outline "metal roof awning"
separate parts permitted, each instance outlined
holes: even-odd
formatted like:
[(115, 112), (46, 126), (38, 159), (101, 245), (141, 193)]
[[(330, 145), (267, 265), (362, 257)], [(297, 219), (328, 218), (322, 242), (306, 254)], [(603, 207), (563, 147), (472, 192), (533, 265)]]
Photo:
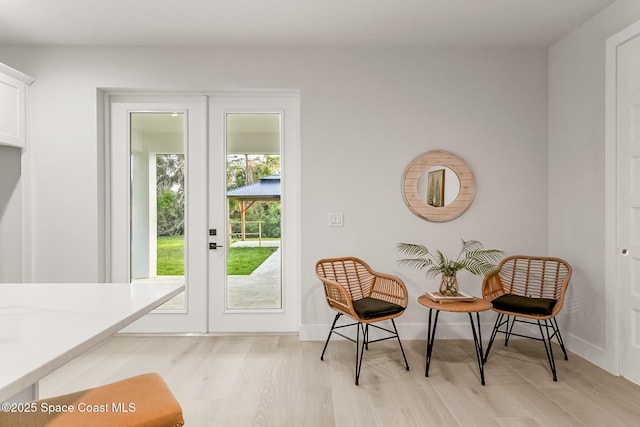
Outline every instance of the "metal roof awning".
[(269, 201), (280, 200), (281, 192), (281, 186), (280, 175), (272, 175), (261, 178), (259, 182), (254, 183), (233, 189), (227, 191), (227, 197), (231, 199), (250, 201)]
[[(256, 201), (279, 201), (281, 196), (281, 187), (280, 174), (272, 175), (261, 178), (259, 182), (254, 183), (226, 191), (228, 199), (234, 199), (239, 201), (239, 208), (241, 215), (241, 239), (246, 241), (246, 213)], [(261, 240), (261, 231), (258, 238)]]

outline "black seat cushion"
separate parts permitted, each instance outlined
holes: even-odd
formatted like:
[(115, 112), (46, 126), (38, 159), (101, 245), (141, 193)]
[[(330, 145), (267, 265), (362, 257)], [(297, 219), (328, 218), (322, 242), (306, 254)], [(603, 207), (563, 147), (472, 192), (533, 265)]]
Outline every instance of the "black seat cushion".
[(527, 314), (548, 315), (552, 314), (553, 307), (555, 306), (556, 300), (554, 299), (542, 298), (533, 298), (509, 294), (505, 294), (497, 298), (492, 301), (493, 307), (499, 310)]
[(374, 298), (366, 297), (359, 300), (353, 301), (353, 307), (358, 316), (363, 319), (370, 319), (387, 316), (403, 312), (405, 308), (397, 304)]

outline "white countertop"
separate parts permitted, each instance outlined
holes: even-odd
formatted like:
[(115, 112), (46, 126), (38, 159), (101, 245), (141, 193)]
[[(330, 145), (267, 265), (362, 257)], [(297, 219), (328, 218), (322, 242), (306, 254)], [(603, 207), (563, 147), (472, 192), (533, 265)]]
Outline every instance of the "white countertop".
[(0, 284), (0, 403), (38, 382), (40, 379), (183, 291), (185, 285), (177, 284)]

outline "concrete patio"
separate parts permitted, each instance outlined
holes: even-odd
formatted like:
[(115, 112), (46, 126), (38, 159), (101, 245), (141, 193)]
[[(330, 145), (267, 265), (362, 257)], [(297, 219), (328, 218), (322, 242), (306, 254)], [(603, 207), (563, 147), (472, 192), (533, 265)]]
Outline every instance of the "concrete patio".
[[(281, 258), (280, 241), (273, 241), (265, 240), (261, 242), (263, 247), (271, 247), (278, 246), (277, 250), (249, 275), (232, 275), (227, 277), (227, 307), (230, 309), (277, 309), (281, 308)], [(239, 247), (258, 246), (258, 242), (252, 241), (241, 241), (233, 243), (231, 247)]]

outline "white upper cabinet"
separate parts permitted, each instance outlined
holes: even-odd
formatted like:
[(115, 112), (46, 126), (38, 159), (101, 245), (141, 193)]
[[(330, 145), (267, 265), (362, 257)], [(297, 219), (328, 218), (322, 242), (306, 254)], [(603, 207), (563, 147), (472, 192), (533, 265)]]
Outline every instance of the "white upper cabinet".
[(6, 145), (20, 147), (24, 147), (26, 141), (25, 137), (26, 127), (26, 87), (33, 82), (32, 78), (10, 67), (0, 63), (0, 145)]

